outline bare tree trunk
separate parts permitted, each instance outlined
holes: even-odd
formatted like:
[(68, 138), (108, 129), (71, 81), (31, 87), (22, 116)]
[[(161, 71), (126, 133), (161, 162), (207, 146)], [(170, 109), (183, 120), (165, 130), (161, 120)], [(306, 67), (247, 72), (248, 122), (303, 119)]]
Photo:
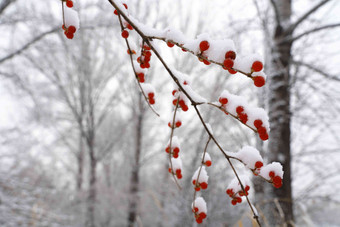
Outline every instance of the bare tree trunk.
[[(270, 161), (278, 161), (282, 163), (284, 172), (283, 185), (280, 189), (270, 187), (271, 201), (267, 215), (270, 226), (281, 225), (286, 222), (288, 226), (292, 226), (289, 222), (294, 220), (293, 211), (292, 191), (291, 180), (291, 161), (290, 138), (290, 126), (291, 122), (290, 103), (290, 89), (289, 85), (290, 81), (290, 68), (291, 52), (292, 42), (279, 42), (284, 38), (292, 35), (290, 30), (286, 29), (290, 23), (291, 15), (291, 0), (275, 0), (278, 14), (281, 23), (275, 27), (274, 38), (274, 42), (272, 52), (272, 71), (269, 83), (269, 114), (271, 127), (269, 145), (268, 143), (269, 157)], [(272, 199), (279, 201), (274, 203)]]
[(79, 140), (79, 150), (77, 156), (78, 169), (77, 176), (77, 191), (80, 192), (82, 188), (83, 176), (83, 172), (84, 154), (83, 137), (81, 132), (80, 131)]
[(94, 155), (94, 147), (92, 146), (89, 147), (90, 151), (89, 150), (90, 158), (90, 177), (89, 192), (87, 202), (87, 207), (86, 226), (89, 227), (95, 227), (95, 213), (96, 193), (96, 181), (97, 181), (96, 177), (96, 173), (97, 161)]
[(129, 227), (133, 227), (137, 217), (138, 208), (139, 200), (138, 194), (139, 188), (139, 174), (140, 166), (139, 164), (140, 160), (140, 156), (142, 149), (142, 129), (144, 113), (142, 99), (141, 94), (138, 94), (139, 112), (135, 113), (137, 116), (136, 120), (136, 124), (135, 149), (135, 155), (134, 162), (132, 166), (132, 171), (130, 181), (129, 199), (128, 214), (128, 225)]

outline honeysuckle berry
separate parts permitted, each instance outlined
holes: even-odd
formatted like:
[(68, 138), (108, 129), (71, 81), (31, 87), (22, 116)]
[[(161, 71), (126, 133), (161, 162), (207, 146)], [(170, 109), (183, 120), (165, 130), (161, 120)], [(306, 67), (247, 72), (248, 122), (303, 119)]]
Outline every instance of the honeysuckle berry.
[(68, 39), (73, 39), (74, 37), (74, 33), (69, 32), (65, 31), (65, 33), (64, 33)]
[(254, 61), (256, 62), (253, 62), (252, 66), (252, 70), (256, 72), (258, 72), (262, 70), (263, 69), (263, 65), (262, 62), (258, 61)]
[(219, 100), (219, 101), (222, 105), (226, 105), (228, 103), (228, 99), (224, 97), (220, 97)]
[(235, 60), (236, 56), (236, 53), (233, 51), (228, 51), (225, 55), (225, 59), (231, 58), (229, 59)]
[(261, 76), (255, 76), (257, 77), (253, 77), (254, 85), (257, 87), (261, 87), (265, 85), (265, 79)]
[(203, 59), (203, 63), (206, 65), (210, 65), (211, 63), (207, 60)]
[(127, 39), (129, 36), (129, 32), (127, 30), (123, 30), (121, 34), (123, 38)]
[(258, 119), (254, 120), (254, 125), (257, 129), (262, 126), (263, 122), (261, 121), (263, 120)]
[(255, 168), (259, 169), (260, 168), (264, 165), (263, 164), (261, 161), (257, 161), (255, 164)]
[(68, 32), (73, 33), (77, 32), (76, 31), (76, 27), (72, 25), (67, 28)]
[(244, 107), (242, 106), (237, 106), (236, 110), (237, 114), (239, 114), (243, 113), (244, 109)]
[(182, 124), (182, 122), (181, 121), (177, 121), (175, 124), (177, 128), (181, 126)]
[(139, 73), (137, 74), (138, 80), (140, 83), (144, 83), (145, 81), (144, 75), (145, 77), (144, 73)]
[(236, 74), (238, 72), (232, 69), (228, 69), (228, 72), (231, 74)]
[(239, 118), (242, 123), (246, 124), (248, 120), (248, 115), (244, 113), (240, 113), (242, 114), (239, 114)]
[(168, 47), (172, 48), (174, 45), (174, 43), (173, 43), (169, 41), (168, 40), (167, 45)]
[(269, 136), (268, 133), (264, 133), (259, 135), (261, 140), (266, 141), (264, 140), (268, 140)]
[(204, 163), (204, 164), (209, 167), (210, 165), (211, 167), (212, 162), (209, 160)]
[(209, 49), (210, 45), (208, 41), (204, 40), (205, 41), (201, 41), (199, 45), (201, 52), (205, 51)]
[(128, 30), (133, 30), (133, 27), (129, 24), (127, 24), (126, 28), (130, 29)]
[(67, 0), (66, 2), (66, 6), (70, 8), (74, 7), (73, 6), (73, 2), (71, 0)]
[(223, 64), (225, 69), (229, 69), (233, 67), (234, 65), (234, 61), (232, 59), (228, 58), (224, 60)]

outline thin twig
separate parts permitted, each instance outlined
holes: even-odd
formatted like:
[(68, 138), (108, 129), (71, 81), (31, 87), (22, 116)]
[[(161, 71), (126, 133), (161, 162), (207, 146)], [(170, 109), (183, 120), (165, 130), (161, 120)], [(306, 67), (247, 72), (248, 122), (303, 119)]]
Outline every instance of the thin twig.
[[(126, 37), (125, 41), (128, 48), (129, 56), (130, 54), (130, 59), (133, 71), (135, 75), (135, 77), (137, 81), (137, 83), (143, 96), (146, 101), (146, 102), (151, 110), (159, 117), (161, 116), (156, 112), (156, 111), (151, 105), (148, 100), (148, 98), (145, 93), (139, 81), (137, 73), (135, 69), (135, 67), (133, 61), (132, 55), (132, 51), (130, 47), (128, 39)], [(123, 24), (119, 13), (118, 16), (122, 32), (124, 29)]]

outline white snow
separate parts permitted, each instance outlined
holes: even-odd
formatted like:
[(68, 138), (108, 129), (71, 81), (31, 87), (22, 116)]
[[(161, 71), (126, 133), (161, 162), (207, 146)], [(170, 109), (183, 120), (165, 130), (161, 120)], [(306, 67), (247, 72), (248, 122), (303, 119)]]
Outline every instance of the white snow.
[(205, 200), (201, 197), (197, 197), (192, 205), (193, 210), (195, 206), (197, 209), (198, 207), (198, 213), (201, 214), (199, 213), (203, 213), (207, 214), (207, 206)]
[(283, 178), (283, 174), (284, 174), (283, 168), (281, 164), (282, 163), (277, 162), (273, 162), (267, 165), (262, 167), (260, 172), (259, 175), (268, 180), (270, 180), (269, 174), (271, 170), (275, 172), (275, 176), (277, 176), (281, 177), (281, 179)]
[(256, 148), (249, 146), (245, 146), (239, 151), (234, 156), (240, 159), (246, 166), (247, 167), (251, 169), (255, 169), (255, 164), (257, 161), (261, 161), (263, 164), (263, 160), (259, 152)]
[[(203, 182), (208, 183), (208, 179), (209, 177), (205, 168), (205, 166), (202, 166), (202, 168), (198, 179), (198, 183), (202, 183)], [(196, 182), (200, 168), (198, 168), (195, 172), (192, 178), (192, 182), (194, 179)]]
[(79, 27), (79, 20), (78, 13), (74, 10), (68, 7), (64, 7), (64, 13), (65, 23), (65, 27), (68, 28), (70, 26), (74, 26), (78, 31)]

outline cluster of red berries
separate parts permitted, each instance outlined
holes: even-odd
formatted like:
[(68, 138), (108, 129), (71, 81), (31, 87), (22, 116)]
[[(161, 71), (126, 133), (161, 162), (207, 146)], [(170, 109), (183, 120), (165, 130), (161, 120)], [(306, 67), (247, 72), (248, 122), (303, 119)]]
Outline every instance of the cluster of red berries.
[(76, 31), (76, 27), (72, 25), (67, 28), (66, 29), (65, 25), (62, 25), (62, 28), (64, 31), (65, 36), (69, 39), (73, 39), (74, 35), (74, 34)]
[(253, 168), (252, 170), (254, 175), (257, 176), (260, 170), (263, 165), (264, 164), (260, 161), (257, 161), (255, 164), (254, 170)]
[[(127, 4), (123, 3), (123, 4), (125, 8), (125, 9), (129, 9), (128, 8)], [(114, 10), (114, 14), (117, 15), (118, 15), (118, 14), (117, 10)]]
[(236, 112), (238, 115), (239, 120), (244, 124), (246, 124), (248, 120), (248, 115), (245, 113), (244, 108), (243, 106), (237, 106), (236, 108)]
[[(205, 40), (203, 41), (201, 41), (199, 45), (200, 50), (202, 55), (204, 56), (204, 51), (208, 50), (210, 46), (209, 42)], [(206, 65), (210, 65), (211, 63), (207, 60), (199, 57), (198, 59)]]
[(146, 82), (145, 81), (145, 77), (144, 73), (140, 72), (142, 73), (137, 73), (137, 77), (139, 82), (142, 83)]
[[(253, 78), (254, 84), (255, 86), (260, 87), (264, 86), (265, 82), (265, 80), (263, 76), (262, 75), (258, 75), (254, 74), (256, 75), (252, 75), (252, 80)], [(260, 61), (254, 61), (252, 65), (251, 70), (252, 74), (254, 72), (260, 72), (263, 68), (263, 63)]]
[(271, 177), (271, 182), (275, 188), (280, 188), (282, 185), (282, 178), (279, 176), (274, 174), (276, 173), (274, 171), (270, 171), (269, 174), (270, 179)]
[(233, 51), (227, 51), (225, 55), (225, 59), (223, 63), (223, 68), (229, 72), (231, 74), (235, 74), (238, 72), (232, 69), (232, 68), (234, 65), (234, 61), (236, 58), (236, 53)]
[(166, 153), (172, 152), (171, 153), (174, 158), (178, 158), (179, 156), (180, 148), (178, 147), (177, 146), (171, 149), (170, 150), (170, 146), (169, 146), (165, 149)]
[(195, 178), (192, 182), (195, 187), (196, 192), (197, 191), (200, 191), (200, 189), (204, 190), (208, 188), (208, 183), (206, 182), (196, 182)]
[(169, 173), (175, 174), (174, 175), (179, 179), (181, 179), (183, 177), (181, 171), (181, 169), (176, 169), (174, 173), (171, 168), (168, 169)]
[(258, 132), (260, 139), (264, 141), (267, 140), (268, 140), (269, 136), (268, 135), (267, 130), (263, 125), (263, 124), (262, 120), (258, 119), (254, 121), (254, 125), (256, 128)]
[[(174, 128), (178, 128), (179, 128), (182, 124), (181, 120), (176, 120), (175, 123), (175, 127)], [(171, 129), (172, 127), (173, 129), (172, 124), (171, 122), (168, 122), (168, 125)]]
[(155, 100), (154, 93), (152, 92), (150, 92), (147, 94), (149, 102), (151, 105), (155, 104)]
[(237, 205), (235, 204), (240, 203), (242, 202), (242, 198), (240, 197), (244, 196), (248, 196), (249, 193), (247, 192), (250, 190), (250, 186), (248, 185), (247, 184), (244, 188), (245, 192), (243, 190), (239, 190), (239, 191), (235, 193), (233, 189), (232, 188), (228, 188), (226, 191), (226, 195), (227, 193), (232, 199), (231, 203), (233, 204), (231, 205)]
[(66, 0), (66, 6), (70, 8), (74, 7), (73, 6), (73, 1), (71, 0)]
[(140, 65), (140, 67), (144, 69), (145, 68), (150, 68), (150, 63), (149, 63), (151, 59), (151, 56), (152, 54), (150, 50), (152, 49), (147, 45), (143, 45), (143, 46), (141, 53), (141, 57), (140, 55), (137, 59), (137, 61)]
[[(181, 96), (182, 95), (179, 95), (179, 91), (175, 89), (172, 91), (172, 95), (174, 96), (173, 102), (172, 102), (175, 107), (177, 105), (177, 101), (179, 106), (185, 113), (189, 108), (188, 107), (188, 106), (185, 101)], [(179, 98), (177, 97), (179, 96)]]
[(195, 206), (192, 210), (193, 214), (194, 212), (196, 222), (199, 224), (200, 224), (203, 222), (203, 218), (204, 220), (207, 216), (206, 213), (202, 212), (199, 213), (199, 209), (196, 207)]

